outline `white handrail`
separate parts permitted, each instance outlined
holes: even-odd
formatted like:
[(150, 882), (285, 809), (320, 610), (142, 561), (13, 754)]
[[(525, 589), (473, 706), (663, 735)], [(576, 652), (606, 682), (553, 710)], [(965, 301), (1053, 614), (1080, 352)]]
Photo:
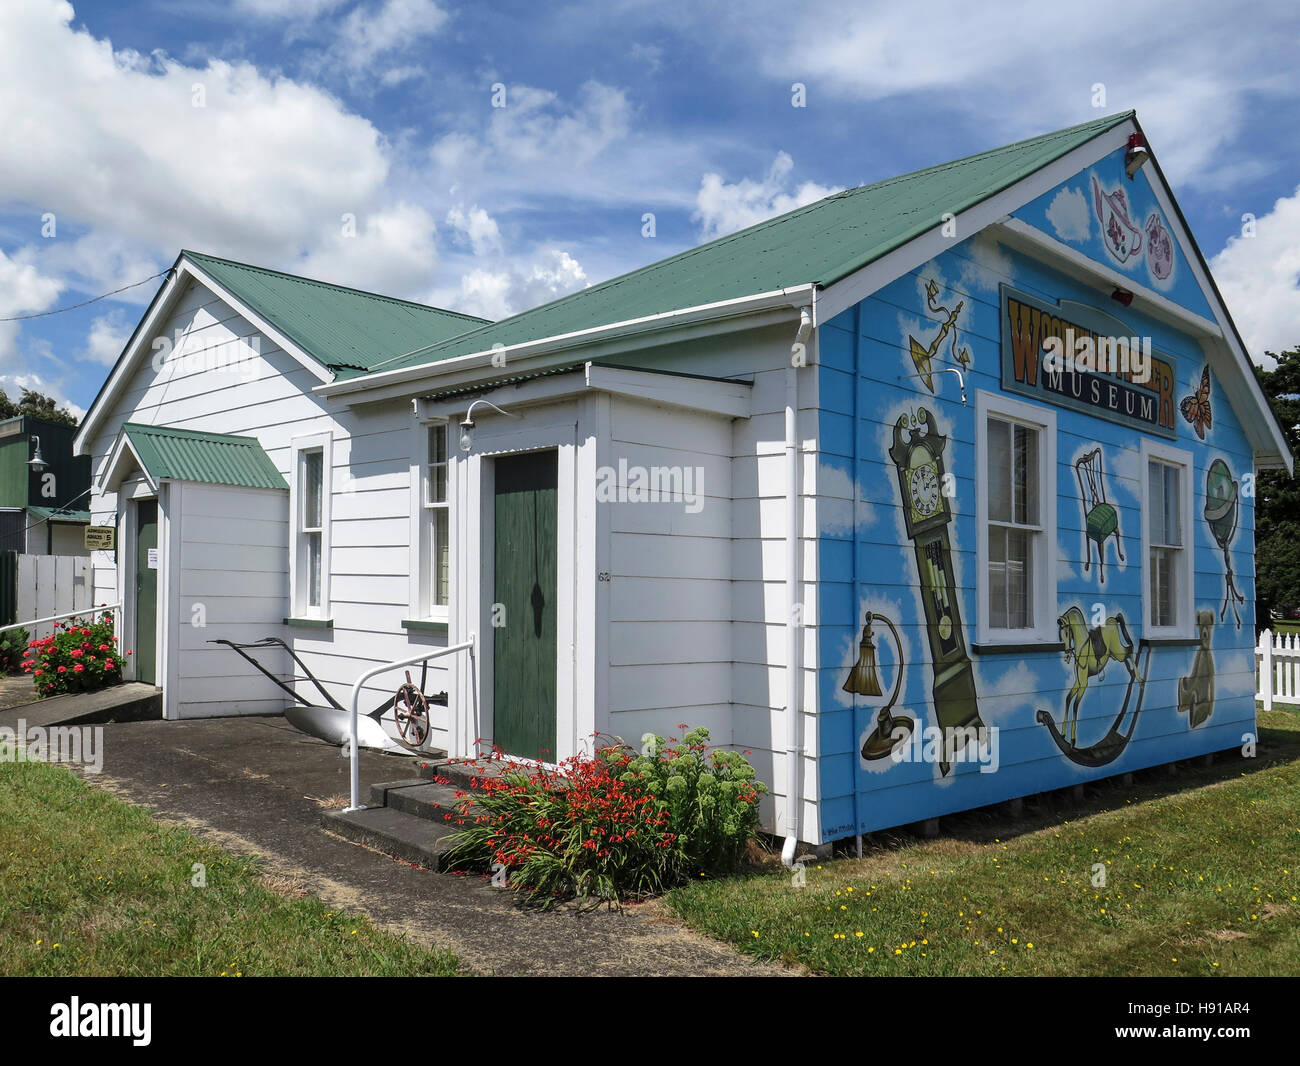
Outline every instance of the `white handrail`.
[[(90, 616), (107, 611), (117, 612), (123, 605), (122, 601), (114, 604), (99, 606), (93, 606), (33, 620), (0, 627), (0, 633), (13, 629), (22, 628), (44, 624), (65, 618)], [(117, 628), (115, 623), (115, 633)]]
[(471, 633), (467, 641), (447, 647), (436, 649), (431, 652), (384, 664), (373, 668), (360, 675), (352, 687), (350, 701), (350, 805), (346, 811), (362, 810), (359, 800), (360, 787), (359, 768), (358, 704), (362, 686), (369, 679), (390, 670), (412, 665), (462, 651), (468, 651), (472, 661), (475, 647), (475, 634)]

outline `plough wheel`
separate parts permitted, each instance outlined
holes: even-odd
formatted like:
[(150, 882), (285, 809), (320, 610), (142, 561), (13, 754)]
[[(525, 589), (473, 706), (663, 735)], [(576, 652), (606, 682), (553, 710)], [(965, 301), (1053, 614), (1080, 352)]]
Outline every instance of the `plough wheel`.
[(427, 700), (423, 693), (412, 683), (408, 671), (406, 681), (397, 691), (394, 701), (394, 714), (399, 735), (403, 743), (412, 748), (420, 748), (427, 738), (430, 730)]

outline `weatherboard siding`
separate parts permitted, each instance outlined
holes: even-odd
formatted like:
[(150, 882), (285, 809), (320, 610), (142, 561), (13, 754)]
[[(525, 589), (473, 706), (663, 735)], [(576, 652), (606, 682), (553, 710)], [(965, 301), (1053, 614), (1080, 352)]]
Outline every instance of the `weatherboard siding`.
[[(1225, 590), (1224, 557), (1204, 518), (1207, 467), (1221, 457), (1240, 487), (1253, 471), (1252, 450), (1211, 366), (1213, 424), (1202, 442), (1177, 406), (1198, 388), (1207, 356), (1197, 338), (1111, 300), (1040, 261), (978, 235), (894, 281), (820, 329), (821, 416), (818, 514), (821, 605), (818, 616), (820, 648), (819, 707), (821, 830), (825, 840), (874, 830), (1240, 745), (1254, 730), (1254, 622), (1253, 501), (1243, 493), (1230, 560), (1243, 597), (1238, 629), (1231, 610), (1220, 620)], [(1178, 707), (1180, 680), (1192, 674), (1196, 644), (1152, 647), (1142, 707), (1129, 744), (1112, 762), (1092, 768), (1068, 760), (1036, 713), (1043, 710), (1061, 723), (1064, 695), (1075, 675), (1059, 649), (993, 654), (977, 651), (977, 494), (984, 484), (976, 465), (977, 391), (1013, 396), (1055, 416), (1057, 464), (1049, 490), (1056, 517), (1054, 613), (1101, 604), (1104, 618), (1122, 613), (1137, 651), (1144, 636), (1143, 599), (1148, 576), (1142, 537), (1142, 438), (1191, 452), (1192, 529), (1195, 611), (1211, 610), (1215, 698), (1210, 718), (1193, 728)], [(906, 666), (895, 714), (908, 715), (919, 728), (935, 724), (931, 644), (924, 619), (913, 546), (906, 533), (896, 469), (888, 454), (897, 417), (924, 406), (950, 439), (943, 457), (954, 481), (951, 560), (981, 718), (1000, 730), (998, 772), (979, 774), (977, 765), (955, 763), (947, 775), (935, 764), (863, 759), (859, 750), (886, 698), (854, 697), (842, 688), (856, 657), (865, 610), (887, 614), (901, 630)], [(1073, 301), (1114, 315), (1176, 362), (1174, 439), (1002, 389), (1005, 284), (1046, 302)], [(1106, 582), (1101, 583), (1093, 544), (1091, 570), (1084, 572), (1084, 511), (1073, 462), (1098, 445), (1103, 450), (1106, 493), (1117, 509), (1125, 561), (1119, 561), (1114, 536), (1104, 542)], [(961, 299), (957, 344), (971, 351), (964, 407), (953, 375), (937, 377), (933, 394), (915, 377), (908, 336), (929, 345), (946, 317), (927, 308), (926, 284), (938, 284), (937, 304), (950, 309)], [(1086, 687), (1077, 725), (1080, 748), (1100, 741), (1119, 712), (1128, 682), (1124, 667), (1113, 662)], [(893, 642), (883, 625), (874, 626), (882, 686), (888, 694), (895, 675)], [(1095, 167), (1108, 188), (1122, 187), (1122, 152)], [(1203, 298), (1171, 285), (1164, 295), (1200, 314)], [(952, 366), (948, 337), (935, 358), (935, 366)], [(1094, 250), (1098, 221), (1092, 217), (1093, 245), (1078, 230), (1080, 251)], [(1131, 263), (1136, 282), (1148, 284), (1141, 261)], [(1088, 188), (1087, 170), (1063, 188)]]
[[(178, 714), (253, 713), (282, 709), (285, 703), (269, 680), (251, 671), (232, 650), (205, 644), (218, 636), (243, 642), (270, 635), (284, 637), (340, 703), (346, 703), (354, 677), (380, 660), (401, 658), (421, 646), (446, 642), (402, 630), (401, 621), (410, 616), (407, 545), (410, 537), (409, 406), (391, 403), (375, 411), (330, 411), (310, 392), (318, 379), (205, 288), (194, 282), (158, 335), (180, 340), (159, 372), (146, 360), (115, 404), (92, 441), (92, 468), (98, 477), (123, 423), (132, 422), (255, 437), (288, 481), (294, 437), (329, 431), (334, 438), (330, 484), (332, 518), (330, 565), (333, 630), (323, 632), (282, 625), (288, 614), (288, 494), (283, 492), (278, 546), (268, 542), (245, 504), (191, 514), (186, 505), (212, 486), (183, 483), (178, 499), (185, 540), (186, 565), (176, 590), (181, 660), (194, 648), (188, 614), (196, 602), (212, 603), (197, 674), (178, 676)], [(97, 603), (117, 599), (117, 572), (112, 553), (96, 552), (92, 558)], [(95, 494), (94, 521), (117, 521), (117, 493)], [(388, 677), (365, 689), (363, 705), (376, 704), (391, 694)], [(239, 683), (224, 694), (203, 678), (220, 676), (219, 662)], [(257, 357), (223, 370), (236, 343)], [(445, 689), (445, 670), (430, 670), (430, 691)], [(263, 655), (272, 672), (289, 676), (288, 664)], [(283, 555), (277, 571), (267, 556), (272, 550)], [(213, 583), (204, 575), (222, 572), (226, 580)], [(302, 694), (318, 700), (313, 689), (299, 685)], [(199, 566), (190, 568), (189, 553), (195, 551)]]

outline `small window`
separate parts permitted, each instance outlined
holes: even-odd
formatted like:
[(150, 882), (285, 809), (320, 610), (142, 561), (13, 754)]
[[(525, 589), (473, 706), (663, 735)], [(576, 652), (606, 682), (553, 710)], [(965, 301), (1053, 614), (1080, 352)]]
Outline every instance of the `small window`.
[(323, 479), (323, 454), (319, 449), (302, 453), (302, 490), (303, 512), (301, 530), (304, 545), (306, 606), (319, 609), (322, 604), (322, 564), (323, 534), (322, 511)]
[(979, 546), (979, 639), (986, 643), (1016, 643), (1056, 638), (1053, 613), (1055, 597), (1055, 426), (1054, 413), (998, 395), (980, 392), (977, 399), (979, 470), (978, 500)]
[(424, 509), (427, 526), (426, 533), (428, 546), (427, 581), (428, 603), (433, 610), (444, 609), (449, 605), (449, 574), (450, 568), (449, 533), (447, 429), (442, 425), (428, 426), (427, 449), (427, 464), (424, 482)]
[(326, 433), (298, 439), (293, 442), (293, 468), (291, 510), (293, 517), (290, 576), (292, 612), (295, 617), (326, 618), (329, 610), (330, 478), (330, 438)]
[(1189, 635), (1192, 627), (1192, 555), (1189, 537), (1191, 528), (1190, 457), (1184, 453), (1153, 444), (1144, 444), (1143, 451), (1145, 476), (1143, 510), (1144, 557), (1146, 566), (1144, 608), (1146, 626), (1154, 634), (1169, 636)]

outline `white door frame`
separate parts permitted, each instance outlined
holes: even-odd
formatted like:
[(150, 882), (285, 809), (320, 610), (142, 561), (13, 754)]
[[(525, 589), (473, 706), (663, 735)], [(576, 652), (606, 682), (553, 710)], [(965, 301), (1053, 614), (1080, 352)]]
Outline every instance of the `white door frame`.
[(583, 548), (589, 538), (576, 536), (579, 435), (578, 403), (573, 401), (520, 411), (518, 420), (483, 413), (473, 431), (473, 445), (469, 454), (457, 451), (452, 457), (457, 469), (453, 480), (456, 503), (452, 549), (455, 559), (449, 643), (463, 641), (471, 631), (478, 634), (473, 679), (459, 669), (454, 713), (463, 716), (457, 733), (471, 749), (473, 740), (493, 735), (493, 649), (492, 604), (495, 521), (495, 457), (542, 450), (557, 451), (557, 567), (556, 762), (583, 750), (582, 740), (595, 730), (595, 711), (589, 700), (578, 696), (591, 688), (579, 683), (576, 666), (579, 623), (576, 607), (576, 577), (595, 566)]

